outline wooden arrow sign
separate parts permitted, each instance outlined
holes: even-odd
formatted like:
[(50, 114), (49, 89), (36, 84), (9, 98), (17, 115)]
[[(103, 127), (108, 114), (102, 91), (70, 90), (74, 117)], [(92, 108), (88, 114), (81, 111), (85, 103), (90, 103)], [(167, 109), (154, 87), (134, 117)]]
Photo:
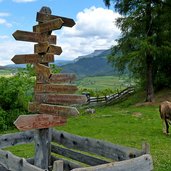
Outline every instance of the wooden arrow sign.
[(66, 122), (67, 121), (65, 117), (57, 116), (53, 115), (41, 114), (35, 114), (33, 115), (20, 115), (14, 123), (14, 124), (20, 131), (24, 131), (34, 129), (40, 129), (47, 128), (51, 127), (64, 125)]
[(69, 85), (55, 84), (36, 84), (34, 90), (36, 91), (34, 92), (40, 93), (44, 92), (45, 93), (54, 93), (63, 94), (63, 93), (65, 94), (70, 93), (74, 93), (78, 90), (77, 86), (73, 85)]
[(54, 62), (54, 55), (52, 54), (38, 55), (40, 54), (25, 54), (21, 55), (15, 55), (11, 60), (16, 64), (20, 64), (35, 63), (41, 63)]
[(46, 78), (42, 75), (38, 74), (37, 77), (37, 83), (69, 83), (73, 82), (76, 78), (75, 74), (71, 74), (67, 73), (68, 74), (59, 73), (61, 74), (51, 74), (49, 78)]
[(17, 40), (23, 41), (36, 42), (45, 42), (47, 41), (51, 44), (56, 44), (56, 37), (57, 36), (53, 35), (46, 36), (43, 34), (35, 32), (31, 32), (18, 30), (17, 31), (13, 33), (13, 37)]
[(40, 94), (36, 93), (38, 94), (35, 93), (35, 101), (40, 103), (55, 104), (69, 104), (67, 105), (72, 104), (84, 104), (88, 101), (87, 100), (86, 96), (80, 95), (63, 94), (48, 94), (38, 93)]
[(28, 108), (29, 112), (36, 113), (44, 113), (53, 115), (68, 116), (75, 116), (79, 114), (78, 110), (74, 107), (63, 106), (55, 105), (45, 104), (41, 104), (34, 102), (30, 102)]
[(35, 66), (35, 68), (37, 75), (39, 74), (43, 75), (44, 78), (49, 79), (50, 75), (51, 75), (50, 68), (47, 66), (37, 63)]
[(59, 16), (49, 15), (42, 13), (38, 12), (37, 15), (36, 21), (38, 22), (42, 22), (51, 20), (59, 18), (61, 18), (64, 23), (63, 22), (63, 26), (69, 27), (73, 27), (75, 24), (74, 20), (69, 18)]
[(39, 32), (42, 33), (54, 30), (60, 29), (61, 28), (63, 23), (64, 23), (61, 18), (57, 18), (57, 19), (50, 20), (43, 23), (37, 25), (33, 27), (33, 31), (35, 32)]
[(34, 47), (34, 53), (52, 53), (58, 55), (60, 55), (62, 52), (62, 48), (58, 46), (51, 45), (50, 46), (48, 42), (42, 42), (38, 44), (35, 44)]

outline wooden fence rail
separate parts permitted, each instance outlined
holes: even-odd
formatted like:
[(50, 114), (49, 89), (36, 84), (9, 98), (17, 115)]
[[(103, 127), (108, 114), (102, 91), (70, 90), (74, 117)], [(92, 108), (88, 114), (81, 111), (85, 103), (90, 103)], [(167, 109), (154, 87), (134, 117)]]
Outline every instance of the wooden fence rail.
[(87, 96), (87, 102), (88, 104), (97, 103), (106, 103), (108, 104), (119, 100), (122, 99), (127, 96), (133, 93), (135, 90), (133, 87), (129, 87), (125, 89), (120, 92), (110, 95), (106, 96), (94, 97)]
[[(102, 171), (114, 171), (119, 169), (121, 171), (129, 171), (133, 170), (140, 171), (148, 171), (152, 170), (153, 166), (152, 160), (150, 154), (146, 155), (148, 152), (148, 146), (146, 145), (140, 150), (137, 149), (114, 144), (91, 138), (73, 135), (63, 131), (58, 131), (53, 129), (52, 132), (51, 157), (51, 166), (49, 166), (49, 171), (66, 171)], [(46, 171), (33, 165), (35, 159), (33, 158), (26, 160), (18, 157), (9, 152), (0, 149), (0, 171)], [(0, 148), (3, 148), (16, 145), (27, 143), (32, 143), (34, 140), (34, 131), (27, 131), (13, 134), (9, 134), (0, 136)]]

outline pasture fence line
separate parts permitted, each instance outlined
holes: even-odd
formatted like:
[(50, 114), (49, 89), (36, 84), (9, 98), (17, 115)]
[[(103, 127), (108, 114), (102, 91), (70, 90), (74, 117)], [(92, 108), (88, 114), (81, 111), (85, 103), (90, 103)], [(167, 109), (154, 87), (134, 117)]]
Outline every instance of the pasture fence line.
[(134, 93), (135, 89), (134, 87), (128, 87), (123, 90), (117, 93), (105, 96), (93, 97), (92, 97), (88, 95), (87, 96), (87, 104), (100, 103), (104, 103), (109, 104), (115, 102), (124, 98), (133, 93)]
[(23, 144), (33, 143), (34, 139), (34, 131), (18, 132), (20, 133), (1, 135), (0, 138), (0, 171), (93, 171), (118, 171), (116, 170), (125, 171), (130, 171), (134, 170), (139, 171), (151, 171), (153, 168), (153, 163), (151, 155), (149, 153), (149, 146), (146, 142), (140, 150), (135, 148), (123, 146), (91, 138), (74, 135), (66, 132), (53, 129), (52, 132), (52, 139), (50, 159), (51, 161), (51, 165), (49, 165), (48, 170), (40, 168), (34, 165), (34, 158), (25, 159), (18, 157), (11, 153), (7, 151), (2, 150), (2, 148)]

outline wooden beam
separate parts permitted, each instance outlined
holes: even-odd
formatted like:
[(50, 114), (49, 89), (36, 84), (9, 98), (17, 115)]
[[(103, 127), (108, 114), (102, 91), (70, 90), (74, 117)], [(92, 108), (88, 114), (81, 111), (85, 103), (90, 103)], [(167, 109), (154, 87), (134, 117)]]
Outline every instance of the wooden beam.
[(56, 160), (58, 161), (54, 161), (53, 166), (53, 171), (63, 171), (63, 160)]
[(137, 157), (143, 154), (143, 152), (134, 148), (127, 147), (119, 145), (117, 145), (107, 142), (90, 138), (73, 135), (62, 131), (59, 131), (53, 130), (52, 139), (55, 142), (64, 145), (65, 147), (79, 150), (92, 153), (108, 158), (110, 158), (116, 161), (126, 160), (128, 159)]
[(38, 55), (40, 54), (23, 54), (21, 55), (15, 55), (11, 60), (16, 64), (22, 64), (33, 63), (31, 64), (38, 63), (43, 63), (50, 62), (54, 62), (54, 55), (52, 54)]
[(153, 169), (153, 164), (152, 157), (148, 154), (147, 154), (136, 158), (128, 160), (118, 162), (114, 162), (107, 164), (100, 165), (92, 167), (82, 168), (73, 169), (72, 171), (152, 171)]
[(65, 94), (69, 93), (70, 94), (75, 93), (78, 89), (76, 85), (73, 85), (69, 84), (71, 85), (67, 84), (69, 85), (63, 84), (44, 84), (38, 83), (40, 84), (35, 84), (34, 91), (37, 93), (54, 93), (61, 94)]
[(81, 152), (76, 152), (69, 149), (64, 148), (59, 146), (57, 146), (53, 144), (51, 146), (51, 151), (54, 153), (64, 156), (68, 158), (70, 158), (77, 161), (87, 164), (91, 166), (94, 166), (107, 163), (109, 162), (101, 159), (99, 159), (85, 154), (79, 153)]
[(53, 93), (49, 94), (37, 93), (35, 95), (35, 101), (40, 103), (55, 104), (69, 105), (70, 104), (84, 104), (88, 101), (87, 100), (86, 96), (82, 95), (68, 94), (51, 94)]
[(43, 22), (59, 18), (61, 18), (64, 23), (63, 22), (63, 26), (69, 27), (73, 27), (75, 24), (74, 20), (69, 18), (63, 17), (61, 16), (49, 15), (42, 13), (38, 12), (37, 15), (36, 21), (41, 22)]
[(44, 114), (35, 114), (31, 115), (20, 115), (14, 123), (14, 124), (20, 131), (24, 131), (34, 129), (40, 129), (49, 128), (51, 127), (64, 125), (66, 122), (67, 121), (65, 117), (52, 115)]
[(47, 41), (51, 44), (56, 44), (56, 36), (54, 35), (50, 35), (46, 36), (43, 34), (35, 32), (31, 32), (18, 30), (13, 33), (13, 37), (17, 40), (23, 41), (34, 42), (45, 42)]
[(53, 115), (68, 116), (75, 116), (79, 114), (79, 111), (74, 107), (63, 106), (57, 105), (44, 104), (40, 104), (35, 102), (30, 102), (28, 106), (28, 110), (33, 113), (44, 113)]
[(9, 152), (5, 151), (4, 151), (0, 149), (0, 164), (2, 165), (9, 170), (14, 171), (45, 171), (41, 169), (28, 163), (25, 159), (18, 157)]
[(1, 135), (0, 138), (0, 148), (4, 148), (17, 145), (22, 144), (30, 143), (33, 142), (33, 137), (34, 139), (33, 132), (34, 131), (25, 131), (27, 132), (22, 132), (10, 134)]
[(46, 22), (40, 23), (37, 25), (33, 27), (33, 31), (35, 32), (39, 32), (42, 33), (55, 30), (60, 29), (61, 29), (62, 26), (64, 22), (63, 22), (61, 18), (57, 18), (57, 19), (50, 20)]
[(64, 165), (64, 171), (71, 171), (71, 170), (76, 168), (80, 168), (83, 167), (79, 164), (75, 162), (67, 160), (68, 159), (62, 159), (55, 156), (51, 156), (51, 161), (52, 163), (58, 160), (63, 160), (64, 164), (63, 167)]

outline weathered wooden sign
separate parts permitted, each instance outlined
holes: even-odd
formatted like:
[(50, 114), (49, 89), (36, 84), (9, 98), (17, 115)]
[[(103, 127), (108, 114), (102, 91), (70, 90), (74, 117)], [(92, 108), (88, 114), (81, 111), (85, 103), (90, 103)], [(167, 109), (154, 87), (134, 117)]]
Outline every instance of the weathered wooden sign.
[(51, 45), (50, 46), (48, 42), (40, 42), (39, 44), (35, 44), (34, 47), (34, 53), (52, 53), (58, 55), (60, 55), (62, 52), (62, 48), (58, 46)]
[(63, 23), (64, 23), (61, 18), (57, 18), (57, 19), (50, 20), (46, 22), (39, 24), (33, 27), (33, 31), (36, 32), (40, 32), (41, 33), (50, 31), (60, 29), (61, 28)]
[(75, 74), (69, 74), (71, 73), (63, 74), (65, 73), (55, 74), (51, 74), (49, 78), (48, 76), (48, 78), (44, 76), (44, 73), (41, 73), (37, 74), (37, 83), (69, 83), (73, 82), (76, 78)]
[(49, 15), (42, 13), (38, 12), (37, 15), (36, 21), (41, 22), (43, 22), (59, 18), (61, 18), (64, 23), (63, 22), (63, 26), (69, 27), (73, 27), (75, 24), (74, 20), (69, 18), (58, 16), (53, 15)]
[(48, 41), (51, 44), (56, 44), (56, 36), (54, 35), (47, 35), (49, 36), (39, 33), (35, 32), (31, 32), (18, 30), (17, 31), (13, 33), (13, 37), (17, 40), (23, 41), (34, 42), (44, 42)]
[(49, 79), (50, 75), (51, 75), (50, 68), (47, 66), (43, 65), (39, 63), (35, 64), (35, 70), (37, 75), (39, 75), (41, 73), (45, 79)]
[(69, 104), (67, 105), (72, 104), (84, 104), (88, 101), (87, 100), (86, 96), (81, 95), (63, 94), (49, 94), (37, 93), (36, 92), (35, 97), (36, 102), (42, 103), (55, 104)]
[(35, 86), (34, 91), (35, 89), (35, 92), (41, 93), (45, 92), (43, 93), (57, 93), (59, 94), (66, 93), (64, 94), (69, 93), (75, 93), (78, 89), (76, 85), (70, 85), (54, 84), (38, 84), (38, 82)]
[(29, 112), (38, 113), (44, 113), (53, 115), (68, 116), (74, 116), (79, 114), (78, 110), (74, 107), (62, 106), (58, 105), (42, 104), (44, 103), (40, 104), (35, 102), (30, 102), (28, 106), (28, 108)]
[(65, 117), (58, 116), (45, 114), (35, 114), (31, 115), (20, 115), (14, 123), (14, 124), (20, 131), (24, 131), (34, 129), (40, 129), (47, 128), (51, 127), (64, 125), (66, 122), (67, 121)]
[(20, 64), (35, 63), (41, 63), (54, 62), (54, 55), (49, 53), (49, 54), (40, 55), (38, 54), (29, 54), (15, 55), (11, 60), (16, 64)]

